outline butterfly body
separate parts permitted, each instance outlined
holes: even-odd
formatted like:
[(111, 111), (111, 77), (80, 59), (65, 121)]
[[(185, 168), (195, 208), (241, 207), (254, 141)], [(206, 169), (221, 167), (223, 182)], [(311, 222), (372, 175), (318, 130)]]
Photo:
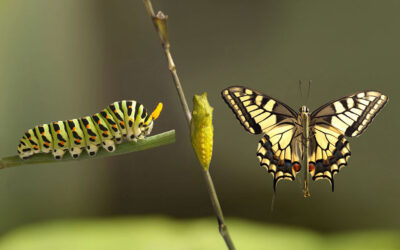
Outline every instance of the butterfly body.
[(245, 129), (252, 134), (264, 134), (258, 144), (257, 155), (261, 166), (265, 167), (274, 179), (273, 185), (275, 190), (277, 181), (282, 179), (295, 180), (296, 175), (303, 169), (304, 175), (304, 195), (309, 197), (308, 180), (310, 174), (313, 180), (328, 179), (332, 185), (332, 191), (334, 186), (333, 177), (341, 168), (346, 165), (351, 154), (349, 144), (345, 137), (354, 137), (362, 133), (371, 122), (375, 115), (387, 103), (387, 96), (375, 91), (366, 91), (358, 92), (331, 102), (310, 113), (307, 107), (302, 106), (298, 113), (285, 104), (258, 91), (245, 87), (235, 86), (222, 90), (222, 97), (235, 114), (237, 118)]

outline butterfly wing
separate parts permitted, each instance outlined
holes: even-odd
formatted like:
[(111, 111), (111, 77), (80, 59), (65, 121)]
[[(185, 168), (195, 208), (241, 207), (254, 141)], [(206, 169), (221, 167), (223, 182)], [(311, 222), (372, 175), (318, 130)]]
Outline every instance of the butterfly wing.
[(225, 101), (235, 114), (237, 118), (247, 131), (253, 134), (259, 134), (266, 130), (270, 127), (275, 125), (286, 119), (297, 118), (297, 113), (289, 107), (281, 102), (255, 90), (249, 88), (237, 86), (226, 88), (221, 92), (222, 96)]
[(351, 154), (349, 143), (344, 136), (352, 137), (357, 136), (364, 132), (373, 119), (386, 103), (389, 98), (377, 91), (361, 91), (331, 102), (314, 111), (311, 115), (311, 122), (310, 124), (312, 132), (310, 162), (310, 172), (314, 181), (315, 180), (326, 178), (331, 182), (333, 191), (333, 177), (342, 167), (346, 165)]
[(222, 97), (235, 114), (237, 118), (246, 130), (253, 134), (265, 133), (258, 145), (257, 154), (261, 166), (265, 167), (269, 173), (273, 174), (274, 182), (274, 189), (278, 180), (285, 179), (294, 180), (296, 174), (300, 169), (300, 163), (298, 149), (299, 143), (295, 142), (301, 137), (298, 136), (301, 130), (296, 122), (297, 113), (289, 107), (281, 102), (255, 90), (246, 87), (234, 86), (226, 89), (222, 91)]
[(272, 174), (274, 181), (272, 183), (275, 191), (277, 182), (282, 179), (294, 180), (296, 175), (300, 170), (301, 166), (299, 157), (301, 150), (300, 146), (301, 134), (301, 129), (293, 122), (288, 121), (274, 126), (267, 131), (258, 143), (257, 156), (260, 162), (260, 165), (266, 168), (268, 172)]
[(377, 91), (361, 91), (329, 103), (314, 111), (311, 115), (312, 120), (311, 123), (325, 123), (338, 129), (345, 135), (349, 137), (357, 136), (364, 132), (375, 116), (383, 107), (386, 103), (388, 99), (387, 96)]
[(332, 186), (332, 191), (334, 188), (334, 184), (333, 177), (342, 167), (346, 165), (351, 154), (349, 143), (341, 131), (331, 126), (324, 124), (319, 124), (312, 127), (313, 136), (311, 138), (311, 152), (309, 160), (310, 173), (313, 180), (328, 179)]

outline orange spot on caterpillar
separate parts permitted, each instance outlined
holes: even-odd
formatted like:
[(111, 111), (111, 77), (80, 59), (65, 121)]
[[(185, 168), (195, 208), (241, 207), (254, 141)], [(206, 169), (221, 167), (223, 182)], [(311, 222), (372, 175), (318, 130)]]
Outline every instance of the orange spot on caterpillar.
[(86, 127), (88, 130), (90, 128), (90, 124), (87, 124)]
[(293, 164), (292, 168), (295, 172), (299, 172), (301, 168), (300, 164), (298, 163), (294, 163), (296, 164)]
[(132, 106), (128, 106), (128, 108), (132, 108)]
[(120, 122), (121, 125), (124, 125), (124, 122)]
[(91, 139), (94, 140), (96, 139), (96, 136), (91, 136)]
[(75, 127), (71, 129), (73, 130), (71, 131), (74, 131), (75, 133), (76, 129)]
[(106, 115), (106, 119), (109, 119), (109, 117), (110, 116)]
[(45, 135), (45, 132), (42, 132), (41, 135)]
[(60, 144), (64, 146), (65, 143), (62, 141), (60, 141)]
[(98, 120), (97, 124), (100, 124), (101, 122), (102, 121)]
[(309, 170), (310, 172), (314, 171), (315, 167), (314, 164), (310, 163), (309, 166)]
[(82, 141), (79, 139), (74, 140), (78, 143), (80, 143)]
[(103, 132), (105, 133), (103, 134), (108, 135), (108, 132), (106, 131)]
[(117, 110), (114, 110), (114, 113), (117, 113)]
[(111, 127), (116, 128), (117, 128), (117, 125), (114, 125)]
[(38, 149), (39, 148), (36, 144), (34, 147), (34, 149)]
[(59, 130), (57, 130), (56, 133), (59, 134), (62, 132)]
[(49, 146), (51, 144), (47, 142), (43, 143), (47, 146)]

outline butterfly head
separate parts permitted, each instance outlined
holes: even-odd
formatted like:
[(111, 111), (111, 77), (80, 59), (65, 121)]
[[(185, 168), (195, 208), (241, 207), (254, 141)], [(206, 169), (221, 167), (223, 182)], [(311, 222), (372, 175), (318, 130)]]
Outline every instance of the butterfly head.
[(300, 113), (309, 113), (309, 111), (308, 107), (304, 106), (302, 106), (299, 110)]

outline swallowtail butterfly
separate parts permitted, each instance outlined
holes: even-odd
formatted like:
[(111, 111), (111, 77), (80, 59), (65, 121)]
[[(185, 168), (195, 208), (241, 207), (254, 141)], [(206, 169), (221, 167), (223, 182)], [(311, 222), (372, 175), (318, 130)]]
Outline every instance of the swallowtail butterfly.
[(120, 144), (125, 139), (129, 141), (133, 141), (144, 138), (149, 135), (153, 127), (153, 121), (157, 119), (162, 109), (162, 104), (160, 102), (152, 114), (148, 114), (143, 105), (135, 101), (129, 100), (114, 102), (98, 113), (78, 119), (73, 119), (65, 121), (61, 121), (40, 125), (28, 130), (20, 140), (17, 149), (20, 158), (26, 159), (36, 153), (52, 153), (56, 159), (61, 159), (67, 150), (73, 158), (78, 158), (84, 148), (90, 156), (94, 156), (97, 152), (100, 145), (109, 152), (115, 151), (115, 143)]
[(307, 106), (302, 106), (298, 113), (285, 104), (260, 92), (246, 87), (232, 86), (222, 91), (222, 97), (235, 114), (237, 118), (245, 129), (252, 134), (264, 134), (258, 144), (257, 155), (261, 165), (273, 176), (273, 186), (275, 191), (277, 182), (282, 179), (294, 180), (297, 174), (304, 165), (309, 167), (305, 170), (304, 192), (305, 196), (309, 196), (308, 187), (308, 176), (310, 173), (313, 180), (328, 179), (334, 190), (334, 182), (333, 177), (348, 161), (351, 154), (349, 144), (346, 137), (355, 137), (364, 132), (375, 116), (383, 107), (388, 100), (387, 96), (377, 91), (361, 91), (325, 104), (310, 114)]

